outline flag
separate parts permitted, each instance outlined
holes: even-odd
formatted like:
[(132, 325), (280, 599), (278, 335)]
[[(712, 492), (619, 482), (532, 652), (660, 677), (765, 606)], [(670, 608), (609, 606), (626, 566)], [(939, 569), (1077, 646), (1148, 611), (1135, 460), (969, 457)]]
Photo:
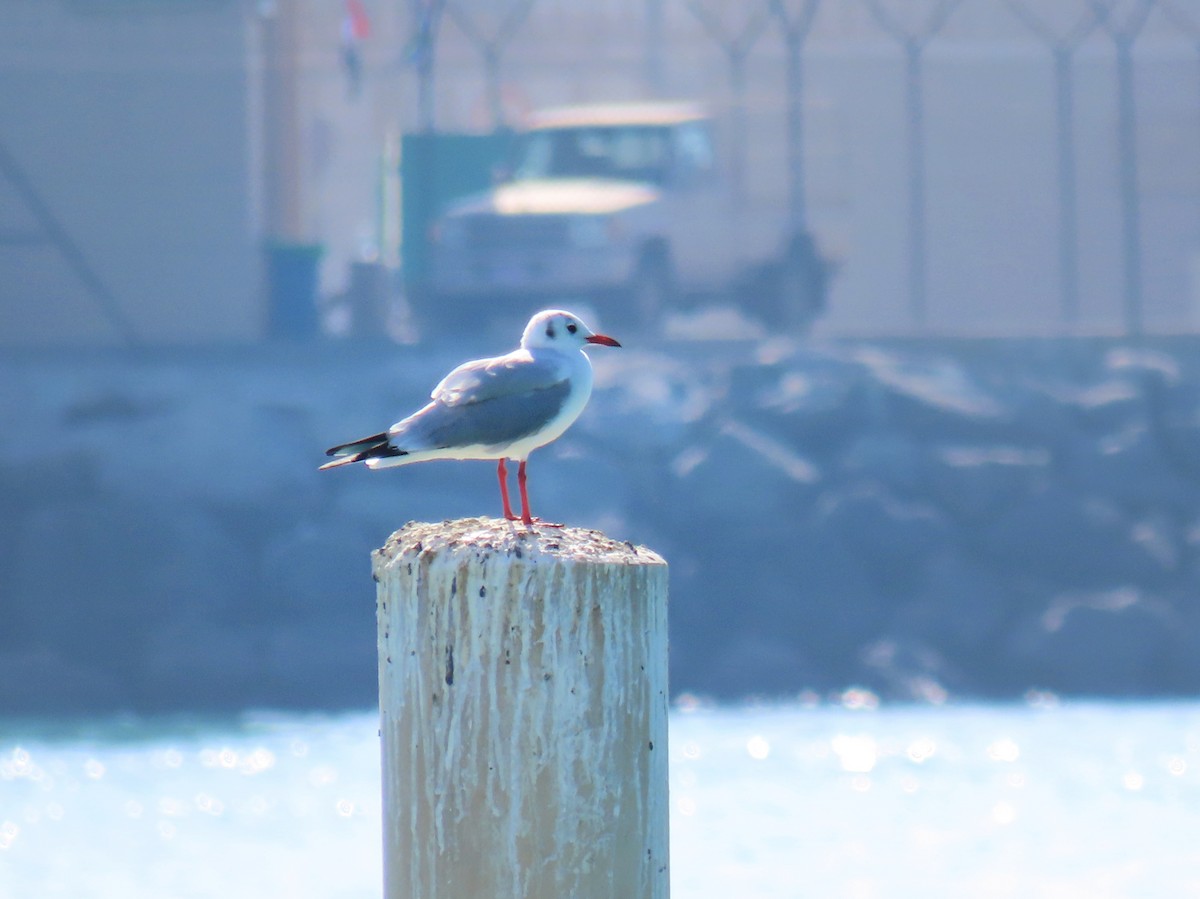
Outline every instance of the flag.
[(371, 24), (362, 0), (346, 0), (345, 5), (346, 17), (345, 28), (348, 34), (356, 41), (366, 40), (370, 36)]

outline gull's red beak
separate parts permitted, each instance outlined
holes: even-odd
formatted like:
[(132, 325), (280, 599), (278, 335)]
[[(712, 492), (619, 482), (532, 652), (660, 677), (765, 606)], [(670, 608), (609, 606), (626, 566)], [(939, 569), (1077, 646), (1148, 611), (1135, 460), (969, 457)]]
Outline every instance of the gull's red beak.
[(593, 334), (584, 339), (589, 343), (613, 347), (620, 347), (621, 345), (618, 341), (611, 337), (601, 334)]

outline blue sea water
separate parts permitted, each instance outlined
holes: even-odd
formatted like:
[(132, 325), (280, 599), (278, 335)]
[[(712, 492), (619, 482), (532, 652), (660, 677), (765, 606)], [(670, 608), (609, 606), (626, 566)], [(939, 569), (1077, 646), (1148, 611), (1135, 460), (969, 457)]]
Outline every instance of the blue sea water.
[[(677, 899), (869, 897), (1200, 897), (1200, 703), (1063, 702), (1042, 695), (1018, 705), (880, 706), (870, 693), (849, 690), (838, 702), (713, 708), (685, 698), (671, 713), (670, 750), (672, 895)], [(376, 714), (365, 712), (341, 715), (251, 714), (224, 721), (114, 719), (101, 721), (0, 723), (0, 899), (119, 897), (125, 899), (189, 897), (331, 899), (381, 896), (380, 787)]]

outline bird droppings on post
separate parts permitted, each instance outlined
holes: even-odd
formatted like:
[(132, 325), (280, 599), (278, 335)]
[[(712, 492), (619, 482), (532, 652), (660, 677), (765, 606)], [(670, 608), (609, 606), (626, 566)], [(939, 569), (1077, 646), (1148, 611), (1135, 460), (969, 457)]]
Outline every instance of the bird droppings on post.
[(665, 750), (667, 735), (666, 647), (667, 563), (653, 551), (587, 529), (528, 527), (502, 519), (477, 518), (433, 523), (410, 522), (373, 554), (374, 570), (380, 579), (378, 606), (381, 660), (380, 695), (384, 759), (385, 882), (387, 899), (439, 899), (464, 896), (614, 896), (665, 899), (669, 890)]
[[(392, 535), (381, 549), (373, 555), (403, 556), (408, 574), (412, 575), (423, 554), (444, 549), (472, 548), (476, 559), (483, 560), (497, 552), (513, 555), (516, 559), (524, 559), (527, 552), (533, 562), (540, 555), (565, 553), (576, 559), (616, 562), (627, 560), (629, 555), (637, 556), (639, 561), (666, 563), (655, 552), (627, 541), (617, 541), (598, 531), (571, 527), (556, 527), (544, 531), (535, 526), (531, 528), (499, 518), (477, 517), (432, 523), (411, 521)], [(452, 578), (452, 589), (457, 592), (456, 578)]]

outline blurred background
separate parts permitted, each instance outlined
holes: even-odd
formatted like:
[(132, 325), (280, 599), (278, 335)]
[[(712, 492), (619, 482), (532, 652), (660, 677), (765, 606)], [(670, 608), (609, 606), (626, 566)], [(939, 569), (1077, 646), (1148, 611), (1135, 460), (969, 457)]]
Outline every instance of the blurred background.
[[(0, 704), (7, 713), (370, 707), (376, 694), (370, 552), (406, 521), (498, 513), (491, 465), (428, 465), (397, 472), (315, 471), (325, 447), (382, 427), (419, 406), (438, 379), (460, 360), (510, 349), (532, 310), (568, 305), (625, 344), (596, 357), (597, 391), (578, 425), (531, 461), (531, 499), (539, 515), (651, 545), (672, 562), (672, 691), (720, 697), (823, 695), (855, 685), (896, 698), (1020, 697), (1030, 690), (1125, 696), (1191, 695), (1200, 684), (1200, 423), (1196, 329), (1200, 318), (1200, 5), (1192, 0), (758, 0), (731, 4), (702, 0), (10, 0), (0, 7)], [(572, 140), (624, 174), (543, 169), (537, 136)]]
[(453, 365), (511, 349), (531, 312), (571, 308), (624, 345), (593, 353), (597, 387), (579, 422), (529, 463), (534, 513), (651, 546), (671, 562), (671, 872), (678, 897), (1177, 896), (1200, 894), (1194, 839), (1200, 778), (1200, 80), (1200, 0), (6, 0), (0, 2), (0, 896), (378, 897), (381, 823), (372, 551), (407, 521), (499, 514), (494, 465), (446, 462), (391, 471), (316, 471), (326, 447), (376, 431), (418, 407)]

